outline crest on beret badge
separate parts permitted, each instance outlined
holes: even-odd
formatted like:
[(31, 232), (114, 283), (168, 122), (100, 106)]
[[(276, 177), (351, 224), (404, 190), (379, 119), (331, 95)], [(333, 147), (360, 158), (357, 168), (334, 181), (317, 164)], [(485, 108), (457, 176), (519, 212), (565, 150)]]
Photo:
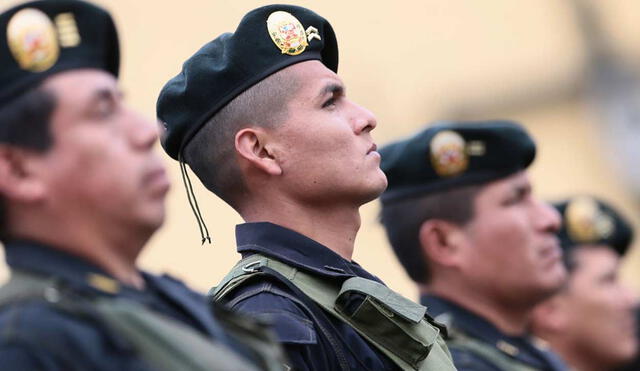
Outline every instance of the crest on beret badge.
[(294, 56), (302, 53), (308, 45), (307, 39), (307, 35), (300, 21), (288, 12), (281, 11), (277, 11), (270, 14), (267, 20), (267, 26), (269, 34), (276, 46), (280, 49), (282, 54), (286, 54)]
[(468, 156), (465, 149), (466, 145), (464, 138), (459, 134), (453, 131), (447, 130), (437, 133), (432, 139), (430, 145), (430, 152), (431, 163), (436, 173), (442, 177), (455, 176), (465, 171), (468, 166)]
[(589, 197), (577, 197), (568, 204), (565, 211), (565, 218), (567, 231), (570, 238), (575, 241), (581, 243), (591, 243), (599, 240), (608, 238), (614, 231), (614, 222), (611, 216), (602, 211), (595, 200)]
[(52, 22), (46, 14), (39, 10), (31, 8), (25, 8), (13, 15), (8, 24), (6, 32), (8, 45), (14, 58), (22, 69), (34, 72), (39, 72), (47, 70), (55, 64), (58, 59), (60, 53), (56, 31)]

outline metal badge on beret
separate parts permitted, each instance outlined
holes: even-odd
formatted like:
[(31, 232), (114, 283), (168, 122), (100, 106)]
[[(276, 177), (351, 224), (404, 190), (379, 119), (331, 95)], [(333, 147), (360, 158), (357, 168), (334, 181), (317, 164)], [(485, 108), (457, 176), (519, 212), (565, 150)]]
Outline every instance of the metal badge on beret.
[(73, 13), (63, 13), (55, 16), (55, 21), (58, 31), (60, 42), (61, 48), (77, 47), (81, 42), (81, 38), (78, 30), (76, 21)]
[(608, 238), (614, 231), (614, 222), (611, 216), (602, 211), (595, 200), (589, 197), (577, 197), (569, 203), (566, 209), (565, 214), (566, 227), (568, 235), (575, 241), (581, 243), (589, 243)]
[(446, 177), (458, 175), (466, 170), (468, 166), (468, 156), (466, 152), (466, 144), (464, 138), (459, 134), (454, 131), (446, 130), (438, 133), (432, 138), (430, 145), (430, 157), (433, 168), (438, 175), (442, 177)]
[(308, 47), (307, 36), (303, 27), (299, 20), (289, 13), (282, 11), (277, 11), (270, 14), (267, 20), (267, 26), (270, 37), (283, 54), (294, 55), (300, 54)]
[(39, 10), (32, 8), (26, 8), (19, 11), (12, 17), (7, 26), (7, 41), (12, 54), (15, 59), (21, 68), (28, 71), (37, 72), (45, 71), (53, 66), (58, 59), (60, 52), (56, 31), (52, 22), (46, 14)]

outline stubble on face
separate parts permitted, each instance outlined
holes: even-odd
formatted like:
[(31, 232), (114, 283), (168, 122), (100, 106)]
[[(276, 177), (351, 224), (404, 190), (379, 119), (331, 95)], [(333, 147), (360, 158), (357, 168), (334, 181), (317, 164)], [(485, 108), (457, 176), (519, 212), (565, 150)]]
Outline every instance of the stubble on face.
[(488, 183), (477, 195), (474, 204), (474, 217), (465, 229), (468, 242), (466, 252), (468, 256), (466, 269), (469, 274), (470, 285), (475, 285), (500, 300), (524, 307), (532, 306), (557, 292), (562, 286), (566, 278), (566, 273), (562, 264), (558, 240), (555, 234), (559, 226), (559, 217), (550, 206), (544, 204), (532, 195), (531, 185), (526, 172), (522, 171), (511, 176)]
[(277, 138), (281, 164), (283, 171), (283, 186), (297, 199), (302, 202), (325, 206), (336, 202), (356, 205), (360, 205), (376, 198), (386, 187), (386, 177), (379, 167), (380, 159), (370, 133), (376, 125), (374, 115), (347, 99), (345, 86), (338, 76), (318, 61), (307, 61), (288, 67), (288, 73), (300, 83), (295, 95), (291, 97), (287, 105), (287, 119), (275, 131)]
[(157, 137), (154, 124), (126, 107), (114, 77), (103, 71), (86, 69), (61, 73), (48, 80), (43, 87), (56, 93), (58, 106), (52, 117), (50, 125), (54, 140), (53, 148), (43, 157), (41, 173), (46, 180), (50, 194), (48, 202), (56, 209), (58, 214), (82, 219), (81, 215), (86, 213), (87, 219), (111, 228), (116, 225), (126, 225), (130, 228), (141, 227), (146, 233), (155, 231), (164, 221), (164, 201), (169, 185), (162, 162), (152, 149)]

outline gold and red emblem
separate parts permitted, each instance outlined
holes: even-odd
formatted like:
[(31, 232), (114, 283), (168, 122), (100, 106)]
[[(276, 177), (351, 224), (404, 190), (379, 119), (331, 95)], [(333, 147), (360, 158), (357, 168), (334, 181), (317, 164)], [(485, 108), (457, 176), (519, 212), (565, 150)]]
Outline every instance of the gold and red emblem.
[(46, 14), (39, 10), (31, 8), (25, 8), (14, 14), (7, 26), (7, 39), (9, 47), (14, 58), (22, 69), (34, 72), (39, 72), (44, 71), (52, 67), (58, 59), (60, 51), (57, 38), (57, 34), (55, 29), (53, 23)]
[(611, 216), (602, 211), (595, 200), (589, 197), (575, 197), (567, 206), (565, 213), (565, 219), (567, 231), (570, 238), (575, 241), (581, 243), (591, 243), (608, 237), (614, 232), (614, 222)]
[(280, 49), (282, 54), (295, 55), (299, 55), (305, 50), (308, 45), (307, 39), (307, 35), (300, 21), (288, 12), (281, 11), (277, 11), (270, 14), (267, 20), (267, 28), (270, 36), (274, 43)]
[(466, 152), (466, 144), (464, 138), (459, 134), (453, 131), (447, 130), (437, 133), (432, 139), (430, 145), (430, 153), (431, 163), (436, 173), (440, 176), (445, 177), (458, 175), (466, 170), (468, 166), (468, 156)]

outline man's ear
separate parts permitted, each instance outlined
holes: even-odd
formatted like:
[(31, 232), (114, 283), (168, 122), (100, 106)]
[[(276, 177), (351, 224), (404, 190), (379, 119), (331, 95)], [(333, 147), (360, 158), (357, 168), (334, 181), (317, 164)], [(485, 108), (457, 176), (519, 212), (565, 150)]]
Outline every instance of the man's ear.
[(442, 220), (435, 219), (424, 222), (421, 226), (419, 232), (419, 239), (423, 250), (429, 260), (440, 265), (449, 266), (453, 266), (459, 264), (459, 252), (462, 248), (461, 244), (463, 236), (461, 228), (455, 224)]
[(3, 197), (21, 202), (33, 202), (41, 200), (45, 194), (45, 185), (37, 175), (32, 166), (32, 162), (38, 155), (30, 151), (13, 147), (12, 146), (0, 145), (0, 193)]
[(282, 174), (282, 169), (279, 164), (272, 149), (270, 140), (272, 139), (266, 131), (260, 128), (244, 128), (236, 133), (235, 140), (235, 147), (240, 156), (250, 163), (254, 167), (270, 175), (278, 175)]

